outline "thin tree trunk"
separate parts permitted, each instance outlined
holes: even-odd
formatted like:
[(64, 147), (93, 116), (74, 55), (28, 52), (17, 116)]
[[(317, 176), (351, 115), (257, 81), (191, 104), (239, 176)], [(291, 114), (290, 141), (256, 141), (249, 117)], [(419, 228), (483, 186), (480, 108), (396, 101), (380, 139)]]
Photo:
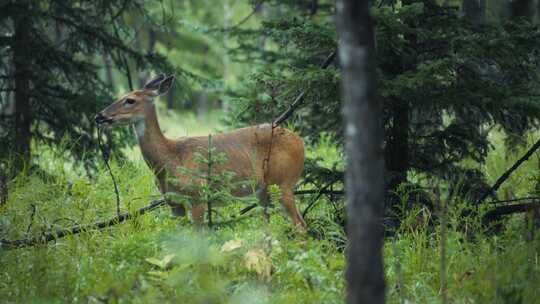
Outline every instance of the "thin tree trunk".
[(109, 54), (104, 53), (102, 56), (103, 62), (104, 62), (106, 81), (107, 81), (107, 85), (114, 91), (115, 86), (113, 73), (112, 66), (112, 62), (111, 58)]
[(0, 206), (4, 205), (7, 201), (8, 197), (8, 192), (7, 177), (4, 170), (3, 169), (3, 168), (0, 164)]
[[(225, 50), (223, 58), (223, 79), (226, 89), (229, 85), (230, 71), (230, 56), (228, 50), (228, 45), (229, 35), (227, 31), (223, 33), (223, 45), (225, 46), (224, 50)], [(223, 22), (223, 28), (229, 28), (231, 25), (231, 21), (233, 13), (229, 0), (225, 0), (223, 3), (223, 9), (224, 13)], [(224, 100), (222, 103), (222, 110), (226, 113), (230, 112), (230, 108), (228, 102)]]
[(204, 120), (207, 118), (208, 110), (209, 112), (208, 101), (208, 96), (203, 92), (199, 92), (197, 95), (197, 115), (199, 119)]
[(31, 58), (29, 53), (30, 33), (31, 26), (30, 19), (27, 15), (20, 15), (14, 20), (15, 28), (15, 37), (13, 52), (13, 56), (15, 75), (15, 143), (14, 147), (15, 159), (14, 169), (19, 172), (24, 166), (30, 162), (31, 148), (30, 149), (31, 135), (31, 124), (32, 120), (31, 115), (30, 95), (29, 95), (31, 71)]
[(343, 72), (344, 109), (347, 164), (346, 181), (348, 249), (347, 286), (347, 303), (385, 303), (385, 287), (382, 256), (383, 234), (382, 218), (384, 199), (384, 161), (382, 147), (381, 105), (376, 96), (375, 78), (373, 25), (369, 13), (369, 0), (337, 0), (337, 22), (340, 39), (339, 53)]
[(406, 100), (394, 99), (391, 105), (391, 124), (386, 137), (386, 141), (385, 156), (387, 172), (389, 176), (387, 188), (387, 207), (392, 210), (400, 203), (399, 188), (400, 185), (407, 182), (407, 173), (409, 169), (409, 118), (410, 107)]
[[(157, 34), (154, 30), (150, 29), (148, 31), (148, 42), (147, 51), (149, 54), (154, 52), (155, 45), (157, 41)], [(142, 87), (146, 84), (149, 79), (150, 75), (149, 71), (142, 71), (139, 75), (139, 81), (140, 87)], [(141, 48), (142, 48), (139, 38), (137, 41), (136, 39), (136, 47), (140, 49)]]

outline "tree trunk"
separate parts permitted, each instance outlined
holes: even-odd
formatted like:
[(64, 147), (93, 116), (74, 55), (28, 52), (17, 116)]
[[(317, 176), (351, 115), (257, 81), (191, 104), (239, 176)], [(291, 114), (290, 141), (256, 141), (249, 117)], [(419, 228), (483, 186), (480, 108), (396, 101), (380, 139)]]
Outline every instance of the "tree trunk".
[(109, 54), (104, 53), (102, 56), (103, 61), (105, 69), (105, 73), (107, 85), (113, 90), (113, 93), (115, 91), (115, 87), (114, 78), (112, 67), (112, 62), (111, 58)]
[(382, 218), (384, 198), (384, 161), (382, 147), (381, 105), (376, 96), (375, 85), (375, 78), (373, 25), (369, 13), (369, 0), (338, 0), (337, 5), (338, 32), (340, 37), (339, 54), (343, 72), (344, 113), (347, 162), (346, 182), (348, 246), (347, 289), (347, 303), (385, 303), (385, 287), (382, 256), (383, 236)]
[[(30, 93), (29, 95), (31, 72), (31, 57), (29, 44), (30, 42), (30, 28), (31, 30), (30, 18), (26, 15), (21, 14), (15, 18), (14, 22), (15, 28), (15, 33), (13, 51), (13, 58), (15, 73), (15, 110), (14, 114), (15, 122), (15, 138), (14, 149), (15, 157), (14, 170), (19, 171), (25, 167), (30, 161), (31, 124), (32, 120), (31, 116)], [(28, 4), (20, 4), (22, 6)]]
[(532, 20), (536, 12), (536, 7), (533, 0), (515, 0), (513, 1), (509, 1), (508, 3), (509, 7), (510, 15), (511, 18), (515, 18), (524, 17), (530, 20)]
[[(154, 52), (155, 45), (157, 41), (157, 34), (154, 30), (150, 29), (148, 31), (148, 42), (147, 53), (150, 53), (149, 54)], [(149, 79), (150, 75), (149, 71), (141, 71), (141, 73), (139, 73), (139, 81), (140, 87), (142, 87), (146, 84)], [(140, 49), (142, 47), (139, 39), (137, 39), (136, 42), (136, 47)]]
[(462, 8), (464, 16), (469, 19), (473, 26), (478, 27), (484, 24), (485, 20), (485, 14), (486, 0), (463, 0)]
[(209, 110), (208, 103), (208, 96), (203, 92), (199, 92), (197, 98), (197, 113), (198, 119), (204, 120), (207, 118), (208, 110)]
[[(223, 67), (223, 81), (225, 85), (225, 88), (228, 88), (231, 75), (230, 68), (229, 42), (229, 32), (225, 31), (223, 34), (223, 45), (225, 46), (224, 50), (225, 50), (222, 61)], [(224, 10), (223, 19), (223, 28), (229, 28), (231, 25), (231, 20), (233, 15), (233, 11), (229, 0), (225, 0), (223, 3), (223, 12)], [(226, 113), (230, 113), (230, 107), (227, 101), (224, 100), (222, 103), (222, 111)]]
[(409, 138), (409, 116), (410, 108), (407, 100), (393, 99), (391, 106), (391, 122), (386, 139), (385, 156), (388, 178), (387, 207), (392, 208), (399, 203), (400, 198), (397, 192), (401, 184), (407, 182), (407, 173), (409, 169), (409, 148), (408, 144)]
[(8, 197), (8, 192), (7, 177), (1, 165), (0, 166), (0, 207), (5, 204), (6, 204)]

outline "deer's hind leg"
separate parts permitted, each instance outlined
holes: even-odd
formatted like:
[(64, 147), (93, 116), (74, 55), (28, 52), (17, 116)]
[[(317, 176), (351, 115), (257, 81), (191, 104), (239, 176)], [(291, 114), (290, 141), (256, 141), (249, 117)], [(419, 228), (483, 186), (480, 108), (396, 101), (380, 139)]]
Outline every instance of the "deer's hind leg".
[(297, 228), (302, 231), (306, 230), (307, 226), (295, 203), (295, 199), (294, 194), (293, 187), (287, 186), (281, 186), (282, 195), (281, 202), (286, 211), (291, 218)]

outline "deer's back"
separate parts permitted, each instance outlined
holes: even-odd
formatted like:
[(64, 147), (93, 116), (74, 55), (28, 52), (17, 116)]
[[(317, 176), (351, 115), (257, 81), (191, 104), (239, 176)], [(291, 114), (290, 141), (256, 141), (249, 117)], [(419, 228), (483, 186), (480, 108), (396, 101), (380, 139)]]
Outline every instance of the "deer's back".
[[(227, 160), (221, 164), (216, 164), (213, 169), (217, 172), (225, 170), (234, 172), (239, 179), (255, 178), (257, 182), (267, 184), (289, 184), (294, 185), (298, 180), (303, 170), (304, 156), (304, 147), (302, 139), (297, 135), (286, 129), (278, 127), (273, 130), (269, 124), (265, 124), (233, 130), (226, 133), (211, 135), (211, 145), (215, 148), (214, 153), (224, 153)], [(180, 166), (193, 170), (203, 170), (205, 165), (198, 163), (194, 154), (198, 152), (207, 158), (209, 142), (209, 136), (198, 136), (181, 138), (171, 143), (176, 167)]]

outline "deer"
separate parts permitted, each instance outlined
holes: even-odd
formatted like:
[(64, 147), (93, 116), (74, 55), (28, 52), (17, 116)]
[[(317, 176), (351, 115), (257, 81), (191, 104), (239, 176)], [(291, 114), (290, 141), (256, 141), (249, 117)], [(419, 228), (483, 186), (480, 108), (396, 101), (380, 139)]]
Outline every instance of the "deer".
[[(163, 133), (158, 120), (155, 99), (167, 93), (173, 85), (175, 79), (174, 74), (166, 77), (163, 73), (150, 80), (141, 89), (128, 92), (97, 114), (94, 119), (98, 127), (132, 125), (135, 131), (143, 158), (155, 176), (159, 190), (165, 196), (173, 216), (185, 216), (187, 208), (190, 208), (192, 220), (198, 224), (203, 223), (206, 204), (201, 203), (197, 187), (187, 183), (193, 183), (193, 179), (185, 171), (201, 169), (201, 164), (196, 161), (196, 153), (209, 149), (209, 141), (207, 136), (187, 136), (169, 140)], [(232, 191), (234, 195), (243, 196), (256, 193), (261, 205), (269, 204), (268, 186), (277, 185), (281, 192), (281, 204), (297, 229), (302, 232), (307, 228), (306, 224), (295, 203), (294, 189), (302, 174), (304, 166), (304, 142), (298, 135), (287, 129), (266, 124), (260, 124), (212, 135), (212, 147), (219, 153), (226, 155), (226, 161), (215, 168), (215, 172), (233, 171), (236, 180), (252, 180), (256, 187), (240, 187)], [(196, 202), (187, 207), (165, 194), (170, 192), (190, 196)], [(185, 170), (179, 170), (182, 166)]]

